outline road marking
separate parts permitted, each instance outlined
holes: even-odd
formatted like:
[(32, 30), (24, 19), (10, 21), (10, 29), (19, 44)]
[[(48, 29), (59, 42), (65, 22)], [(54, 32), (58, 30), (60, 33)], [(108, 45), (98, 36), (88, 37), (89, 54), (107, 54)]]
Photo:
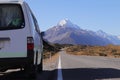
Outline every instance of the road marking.
[(58, 73), (57, 80), (63, 80), (62, 72), (61, 61), (61, 56), (59, 56), (58, 69)]

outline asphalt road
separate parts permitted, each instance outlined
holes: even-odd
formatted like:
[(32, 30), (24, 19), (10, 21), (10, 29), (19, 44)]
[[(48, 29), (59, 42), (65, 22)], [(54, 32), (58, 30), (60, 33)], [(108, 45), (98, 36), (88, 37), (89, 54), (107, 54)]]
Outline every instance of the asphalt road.
[(110, 58), (103, 57), (93, 56), (78, 56), (66, 54), (64, 51), (61, 51), (60, 54), (61, 60), (60, 58), (61, 62), (61, 67), (63, 80), (120, 80), (120, 59)]
[(24, 71), (16, 71), (4, 73), (1, 75), (0, 73), (0, 80), (120, 80), (120, 59), (110, 58), (105, 57), (91, 56), (78, 56), (66, 54), (64, 50), (60, 52), (59, 53), (59, 57), (53, 57), (49, 59), (45, 62), (44, 63), (43, 67), (44, 69), (42, 73), (38, 73), (37, 75), (37, 79), (33, 79), (26, 77), (26, 75)]

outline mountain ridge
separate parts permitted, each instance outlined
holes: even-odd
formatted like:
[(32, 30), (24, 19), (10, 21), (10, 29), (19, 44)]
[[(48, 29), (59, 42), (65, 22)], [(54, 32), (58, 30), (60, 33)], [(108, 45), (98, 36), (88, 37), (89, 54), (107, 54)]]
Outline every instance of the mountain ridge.
[(120, 45), (120, 36), (118, 37), (119, 36), (115, 36), (108, 34), (101, 30), (99, 30), (95, 32), (90, 30), (86, 30), (81, 28), (77, 25), (73, 23), (69, 20), (68, 19), (64, 19), (59, 22), (58, 23), (58, 24), (51, 28), (46, 31), (45, 30), (45, 34), (44, 39), (45, 39), (52, 43), (67, 44), (73, 44), (78, 45), (76, 44), (87, 45), (102, 45), (100, 46), (111, 44)]

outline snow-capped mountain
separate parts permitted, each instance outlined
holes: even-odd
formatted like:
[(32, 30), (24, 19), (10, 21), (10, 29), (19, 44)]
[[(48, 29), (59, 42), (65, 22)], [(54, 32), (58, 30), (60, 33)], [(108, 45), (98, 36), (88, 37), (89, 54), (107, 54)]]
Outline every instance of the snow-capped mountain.
[(101, 30), (100, 30), (96, 32), (97, 35), (103, 38), (105, 38), (109, 40), (110, 42), (111, 40), (111, 43), (116, 45), (120, 45), (120, 36), (111, 35), (106, 33)]
[(120, 44), (120, 37), (115, 36), (111, 35), (110, 35), (106, 33), (101, 30), (100, 30), (96, 32), (88, 30), (81, 29), (78, 25), (74, 24), (69, 20), (67, 19), (63, 19), (65, 20), (61, 20), (60, 23), (59, 21), (57, 25), (51, 28), (46, 31), (45, 30), (45, 34), (44, 39), (45, 39), (52, 43), (67, 44), (75, 44), (90, 45), (103, 45), (112, 44), (116, 44), (116, 45)]
[(57, 25), (58, 26), (60, 26), (64, 28), (64, 27), (68, 27), (73, 28), (80, 29), (80, 27), (74, 24), (68, 19), (64, 19), (60, 21)]

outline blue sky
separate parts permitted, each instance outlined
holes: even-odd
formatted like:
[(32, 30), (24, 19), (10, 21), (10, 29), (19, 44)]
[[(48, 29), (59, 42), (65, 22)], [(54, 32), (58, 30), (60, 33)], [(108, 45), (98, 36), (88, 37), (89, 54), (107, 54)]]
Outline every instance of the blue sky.
[(110, 34), (116, 35), (120, 35), (120, 0), (26, 0), (29, 5), (31, 8), (33, 12), (37, 18), (41, 30), (44, 31), (50, 28), (55, 25), (61, 20), (66, 18), (70, 19), (72, 23), (79, 25), (81, 28), (91, 30), (96, 31), (100, 29)]

